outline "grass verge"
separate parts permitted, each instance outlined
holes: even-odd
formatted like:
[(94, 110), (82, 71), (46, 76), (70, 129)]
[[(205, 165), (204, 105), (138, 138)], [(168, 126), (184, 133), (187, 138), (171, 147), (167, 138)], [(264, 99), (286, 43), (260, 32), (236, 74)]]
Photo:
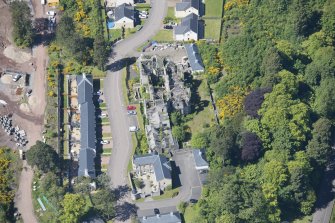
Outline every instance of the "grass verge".
[(164, 194), (163, 194), (159, 196), (152, 197), (154, 201), (155, 200), (161, 200), (165, 199), (172, 198), (178, 195), (180, 188), (176, 188), (168, 191), (165, 191)]
[(163, 30), (165, 29), (161, 30), (152, 38), (154, 41), (161, 42), (170, 42), (174, 41), (173, 38), (173, 31), (171, 30)]

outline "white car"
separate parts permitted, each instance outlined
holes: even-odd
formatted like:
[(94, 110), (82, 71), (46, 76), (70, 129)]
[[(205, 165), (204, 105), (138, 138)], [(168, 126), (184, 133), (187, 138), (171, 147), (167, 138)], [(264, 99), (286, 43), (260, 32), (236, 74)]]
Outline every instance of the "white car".
[(129, 128), (129, 132), (134, 132), (138, 131), (138, 127), (136, 126), (130, 126)]
[(99, 95), (97, 96), (103, 95), (103, 92), (100, 90), (96, 92), (95, 91), (94, 95)]
[(104, 118), (108, 117), (108, 114), (103, 113), (97, 116), (100, 118)]
[(100, 144), (105, 145), (110, 143), (110, 141), (106, 140), (102, 140), (101, 139)]
[(23, 76), (20, 74), (16, 74), (13, 78), (12, 80), (15, 82), (16, 82)]
[(136, 115), (137, 114), (136, 111), (132, 110), (131, 111), (127, 111), (127, 114), (130, 115)]
[(148, 12), (146, 11), (141, 11), (140, 14), (147, 15), (148, 15)]
[(141, 14), (140, 13), (139, 18), (143, 19), (147, 19), (149, 17), (146, 15)]
[(52, 10), (50, 12), (49, 10), (46, 14), (50, 16), (55, 16), (56, 14), (56, 12)]

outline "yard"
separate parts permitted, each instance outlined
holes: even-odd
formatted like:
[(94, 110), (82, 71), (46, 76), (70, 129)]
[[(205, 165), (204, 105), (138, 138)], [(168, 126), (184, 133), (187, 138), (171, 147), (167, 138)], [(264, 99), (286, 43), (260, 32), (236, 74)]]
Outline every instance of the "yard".
[(185, 211), (184, 215), (185, 223), (193, 223), (191, 222), (205, 223), (200, 221), (199, 220), (200, 215), (199, 211), (200, 211), (198, 206), (196, 205), (192, 206), (188, 206)]
[(206, 0), (205, 5), (205, 17), (214, 17), (221, 18), (222, 16), (223, 5), (224, 1), (222, 0)]
[(221, 19), (204, 19), (205, 23), (205, 31), (204, 35), (205, 39), (208, 39), (219, 40), (220, 36), (221, 24)]
[(165, 30), (164, 29), (160, 30), (152, 39), (155, 41), (160, 42), (173, 42), (173, 30)]

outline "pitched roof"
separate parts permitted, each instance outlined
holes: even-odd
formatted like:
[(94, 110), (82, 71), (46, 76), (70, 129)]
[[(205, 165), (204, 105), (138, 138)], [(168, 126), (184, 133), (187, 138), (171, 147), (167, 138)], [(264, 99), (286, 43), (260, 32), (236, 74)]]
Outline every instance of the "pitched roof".
[(195, 9), (199, 10), (200, 5), (200, 1), (198, 0), (183, 0), (182, 2), (178, 3), (176, 3), (176, 11), (184, 11), (191, 7), (195, 8)]
[(115, 21), (119, 21), (121, 19), (125, 17), (130, 19), (133, 20), (134, 20), (134, 8), (131, 6), (125, 5), (127, 4), (123, 4), (115, 8)]
[(180, 212), (172, 212), (170, 213), (157, 215), (151, 216), (145, 216), (141, 218), (139, 218), (139, 222), (142, 223), (181, 223), (181, 217), (179, 213)]
[(95, 118), (95, 107), (93, 103), (93, 83), (92, 76), (83, 74), (76, 77), (77, 82), (78, 94), (78, 102), (80, 106), (80, 142), (79, 163), (78, 176), (86, 176), (95, 177), (95, 167), (94, 162), (96, 145)]
[(155, 177), (156, 175), (156, 180), (159, 181), (165, 179), (171, 179), (171, 168), (170, 164), (168, 160), (165, 156), (154, 154), (145, 154), (147, 155), (138, 156), (134, 156), (133, 161), (133, 163), (137, 166), (149, 165), (153, 165), (154, 171)]
[(199, 51), (197, 45), (192, 43), (193, 44), (186, 44), (185, 47), (188, 57), (189, 62), (191, 67), (193, 71), (204, 71), (204, 67), (201, 56), (199, 53)]
[(198, 33), (198, 16), (193, 13), (192, 13), (181, 20), (181, 24), (177, 25), (174, 30), (175, 34), (184, 34), (190, 31), (192, 31), (196, 33)]
[(95, 178), (95, 166), (94, 161), (95, 155), (96, 155), (94, 150), (93, 149), (85, 148), (81, 148), (79, 152), (79, 163), (78, 176), (83, 176)]
[(208, 169), (208, 162), (205, 160), (203, 151), (199, 149), (195, 149), (191, 152), (193, 152), (193, 154), (197, 170), (198, 169)]

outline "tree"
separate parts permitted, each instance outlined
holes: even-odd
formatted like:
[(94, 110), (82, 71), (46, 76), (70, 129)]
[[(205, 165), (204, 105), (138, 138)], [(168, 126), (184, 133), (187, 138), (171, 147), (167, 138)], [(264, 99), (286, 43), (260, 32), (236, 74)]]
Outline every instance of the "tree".
[[(86, 201), (84, 197), (80, 194), (66, 194), (64, 197), (63, 201), (61, 202), (61, 206), (64, 208), (61, 210), (61, 214), (59, 218), (61, 222), (68, 223), (75, 223), (79, 222), (80, 217), (82, 217), (85, 213)], [(105, 197), (104, 199), (109, 199)]]
[(45, 173), (51, 171), (57, 171), (58, 169), (59, 158), (58, 155), (52, 147), (40, 141), (36, 141), (36, 144), (31, 147), (27, 152), (26, 155), (28, 164), (32, 166), (36, 166), (39, 169)]
[(326, 34), (328, 36), (332, 39), (333, 43), (335, 40), (335, 17), (334, 13), (335, 9), (335, 2), (331, 0), (328, 0), (324, 6), (322, 20), (322, 29)]
[(172, 134), (173, 136), (179, 143), (184, 141), (186, 136), (185, 131), (183, 126), (173, 126), (172, 129)]
[(272, 89), (269, 87), (267, 88), (259, 88), (251, 92), (245, 97), (244, 102), (244, 109), (247, 114), (254, 118), (259, 118), (258, 111), (261, 107), (262, 104), (264, 100), (264, 94), (267, 93), (271, 92)]
[(83, 177), (78, 177), (77, 182), (74, 186), (74, 189), (75, 193), (80, 193), (84, 195), (88, 195), (91, 191), (91, 179), (87, 177), (81, 176)]
[(13, 24), (13, 38), (15, 42), (18, 46), (27, 47), (31, 46), (33, 43), (33, 36), (34, 38), (32, 23), (30, 11), (30, 9), (26, 1), (15, 1), (11, 3), (12, 22)]
[(104, 38), (102, 34), (100, 34), (96, 36), (94, 40), (94, 46), (93, 44), (94, 53), (93, 60), (100, 70), (105, 70), (105, 65), (107, 61), (108, 57), (108, 54), (107, 45)]
[(232, 117), (242, 110), (242, 108), (244, 97), (245, 96), (243, 90), (238, 87), (234, 87), (233, 89), (232, 87), (232, 93), (229, 94), (225, 96), (217, 101), (217, 105), (219, 109), (220, 112), (219, 115), (222, 120), (225, 118), (229, 118)]
[(327, 78), (321, 81), (320, 88), (319, 86), (316, 90), (315, 107), (315, 108), (317, 112), (323, 116), (330, 118), (333, 118), (335, 115), (335, 106), (334, 108), (335, 100), (335, 87), (334, 89), (335, 83), (335, 78), (333, 77), (331, 78)]
[(172, 112), (170, 116), (172, 124), (172, 125), (176, 126), (181, 125), (182, 121), (182, 116), (180, 112), (179, 111), (175, 111), (173, 112)]
[(100, 190), (92, 196), (92, 201), (94, 205), (94, 208), (105, 221), (107, 221), (114, 217), (115, 213), (115, 207), (116, 199), (114, 193), (109, 189), (104, 189)]
[(225, 164), (230, 164), (236, 161), (238, 154), (239, 156), (238, 148), (236, 144), (236, 140), (237, 136), (236, 132), (230, 122), (224, 126), (220, 126), (216, 128), (211, 136), (210, 140), (210, 145), (209, 149), (213, 151), (215, 154), (215, 156), (221, 156)]
[(72, 18), (67, 16), (62, 16), (59, 22), (57, 27), (56, 38), (59, 43), (64, 46), (67, 46), (72, 43), (71, 39), (73, 36), (75, 32), (75, 26)]
[(326, 166), (330, 159), (331, 159), (333, 152), (331, 145), (332, 139), (334, 132), (333, 126), (331, 121), (325, 118), (321, 118), (313, 124), (312, 138), (309, 142), (307, 148), (307, 152), (308, 156), (312, 159), (314, 166), (319, 167), (322, 169)]
[(195, 148), (207, 148), (209, 145), (210, 144), (209, 137), (208, 133), (204, 132), (200, 133), (198, 133), (192, 134), (191, 142), (190, 142), (192, 147)]
[(274, 48), (273, 47), (269, 49), (268, 50), (264, 56), (262, 61), (261, 68), (261, 72), (266, 76), (272, 76), (278, 73), (282, 68), (282, 60), (280, 56), (278, 51)]
[(305, 78), (307, 83), (313, 87), (318, 86), (322, 80), (335, 76), (335, 51), (333, 47), (322, 47), (318, 49), (317, 49), (312, 57), (313, 61), (309, 64), (307, 65), (305, 73)]
[(50, 172), (46, 174), (42, 179), (40, 187), (43, 194), (47, 197), (49, 202), (55, 207), (60, 208), (61, 201), (63, 200), (65, 193), (65, 191), (63, 187), (57, 185), (57, 180), (58, 176), (51, 172)]
[(262, 144), (259, 138), (255, 133), (247, 132), (242, 135), (242, 147), (241, 158), (243, 161), (250, 162), (257, 160), (259, 157), (261, 152)]

